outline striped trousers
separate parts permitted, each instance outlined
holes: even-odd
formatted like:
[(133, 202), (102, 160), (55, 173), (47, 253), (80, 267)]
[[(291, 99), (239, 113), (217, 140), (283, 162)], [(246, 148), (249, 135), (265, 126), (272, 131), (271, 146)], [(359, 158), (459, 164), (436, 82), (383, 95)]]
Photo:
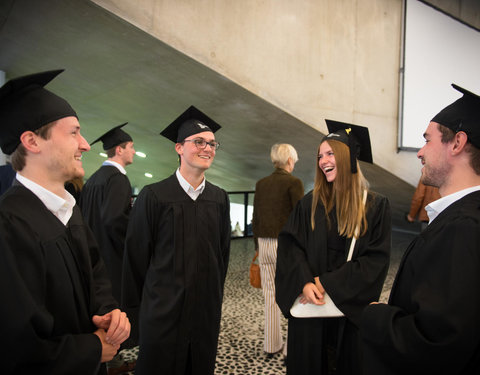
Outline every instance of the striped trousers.
[[(283, 345), (283, 341), (280, 322), (281, 316), (281, 312), (275, 300), (275, 283), (274, 285), (278, 242), (276, 238), (258, 238), (260, 271), (262, 288), (265, 301), (265, 316), (264, 339), (264, 351), (268, 353), (275, 353), (281, 350)], [(286, 355), (286, 343), (284, 349), (284, 355)]]

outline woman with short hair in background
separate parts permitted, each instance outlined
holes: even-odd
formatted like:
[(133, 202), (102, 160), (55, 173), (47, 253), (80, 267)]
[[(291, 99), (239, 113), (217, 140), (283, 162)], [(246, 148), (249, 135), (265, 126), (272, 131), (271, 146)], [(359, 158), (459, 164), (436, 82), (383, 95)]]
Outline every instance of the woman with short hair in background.
[[(275, 169), (272, 174), (258, 181), (256, 185), (252, 226), (256, 249), (259, 253), (259, 258), (262, 288), (265, 300), (264, 350), (269, 357), (283, 349), (283, 341), (280, 318), (281, 314), (275, 299), (275, 287), (274, 283), (277, 252), (277, 237), (287, 220), (288, 216), (298, 201), (304, 194), (303, 182), (298, 178), (291, 175), (298, 158), (296, 150), (289, 144), (274, 144), (271, 149), (271, 159)], [(286, 355), (286, 346), (283, 353)]]

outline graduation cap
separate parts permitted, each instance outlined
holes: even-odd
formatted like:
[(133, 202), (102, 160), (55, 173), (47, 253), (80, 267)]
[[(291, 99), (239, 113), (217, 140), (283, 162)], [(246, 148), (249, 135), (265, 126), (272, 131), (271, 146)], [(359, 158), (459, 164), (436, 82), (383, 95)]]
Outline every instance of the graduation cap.
[(463, 94), (463, 96), (439, 112), (431, 121), (436, 122), (449, 128), (455, 132), (464, 131), (467, 135), (468, 139), (475, 147), (480, 148), (480, 96), (479, 96), (452, 83), (452, 87)]
[(34, 131), (47, 124), (65, 117), (73, 116), (78, 117), (76, 113), (67, 101), (44, 88), (43, 87), (64, 70), (53, 70), (20, 77), (10, 80), (0, 88), (0, 146), (3, 152), (8, 155), (14, 152), (17, 147), (20, 143), (20, 135), (26, 131)]
[(121, 129), (124, 126), (128, 124), (128, 121), (111, 129), (101, 136), (92, 142), (90, 145), (92, 145), (102, 140), (104, 150), (108, 150), (121, 144), (125, 142), (133, 142), (133, 141), (130, 135)]
[(202, 112), (192, 105), (163, 130), (160, 134), (175, 143), (181, 142), (191, 135), (207, 131), (214, 133), (221, 128), (221, 126)]
[(322, 141), (322, 142), (329, 139), (340, 141), (349, 147), (350, 152), (351, 172), (353, 173), (357, 173), (356, 159), (370, 163), (373, 163), (369, 133), (368, 128), (361, 126), (325, 119), (329, 133)]

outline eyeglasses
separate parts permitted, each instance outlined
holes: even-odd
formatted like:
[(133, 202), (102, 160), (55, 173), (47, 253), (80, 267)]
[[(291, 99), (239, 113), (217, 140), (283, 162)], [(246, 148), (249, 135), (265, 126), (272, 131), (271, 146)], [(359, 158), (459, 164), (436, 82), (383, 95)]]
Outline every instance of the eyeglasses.
[(198, 149), (205, 149), (208, 143), (208, 145), (213, 149), (217, 151), (220, 145), (218, 142), (214, 141), (213, 141), (208, 142), (202, 138), (195, 138), (197, 139), (189, 140), (185, 140), (182, 142), (193, 142)]

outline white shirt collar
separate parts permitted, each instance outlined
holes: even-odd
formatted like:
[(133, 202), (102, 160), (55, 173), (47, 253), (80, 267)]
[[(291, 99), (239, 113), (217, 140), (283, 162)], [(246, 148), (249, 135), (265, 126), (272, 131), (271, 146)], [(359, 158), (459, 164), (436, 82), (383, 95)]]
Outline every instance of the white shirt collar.
[(427, 205), (425, 209), (429, 218), (429, 224), (444, 210), (450, 205), (458, 200), (471, 193), (480, 190), (480, 185), (475, 186), (461, 190), (441, 198)]
[(17, 172), (16, 179), (23, 185), (39, 198), (49, 211), (50, 211), (66, 226), (71, 217), (73, 212), (73, 208), (76, 203), (75, 198), (65, 190), (66, 200), (48, 190), (38, 184), (23, 176)]
[(203, 191), (205, 187), (205, 177), (201, 183), (195, 190), (181, 174), (178, 167), (176, 171), (176, 176), (179, 182), (179, 183), (185, 192), (195, 201), (198, 197)]
[(102, 165), (108, 165), (115, 166), (122, 174), (126, 175), (126, 171), (124, 167), (118, 163), (114, 161), (110, 160), (107, 160), (103, 162)]

